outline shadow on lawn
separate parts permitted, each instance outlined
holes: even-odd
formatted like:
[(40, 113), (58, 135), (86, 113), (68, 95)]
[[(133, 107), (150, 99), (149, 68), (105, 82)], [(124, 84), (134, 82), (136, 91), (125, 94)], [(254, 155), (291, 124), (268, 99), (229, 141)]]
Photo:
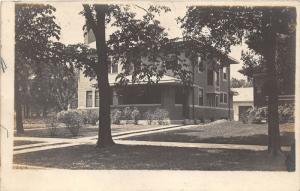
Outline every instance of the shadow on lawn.
[[(182, 133), (173, 133), (165, 132), (167, 133), (153, 134), (124, 138), (127, 140), (148, 141), (155, 141), (176, 142), (201, 143), (206, 143), (227, 144), (232, 144), (253, 145), (267, 145), (268, 143), (268, 136), (265, 134), (259, 134), (244, 136), (237, 136), (225, 137), (221, 136), (213, 137), (208, 137), (210, 138), (205, 137), (189, 135)], [(293, 142), (294, 138), (294, 133), (290, 132), (284, 132), (282, 133), (281, 134), (281, 145), (284, 146), (291, 146)]]
[(115, 145), (111, 147), (99, 149), (92, 145), (80, 145), (78, 146), (67, 147), (16, 155), (14, 157), (14, 163), (19, 164), (64, 169), (100, 169), (107, 170), (111, 169), (124, 170), (131, 170), (136, 169), (143, 170), (231, 170), (254, 171), (277, 171), (286, 170), (284, 160), (275, 160), (271, 159), (266, 151), (231, 150), (221, 149), (210, 149), (184, 148), (153, 146)]

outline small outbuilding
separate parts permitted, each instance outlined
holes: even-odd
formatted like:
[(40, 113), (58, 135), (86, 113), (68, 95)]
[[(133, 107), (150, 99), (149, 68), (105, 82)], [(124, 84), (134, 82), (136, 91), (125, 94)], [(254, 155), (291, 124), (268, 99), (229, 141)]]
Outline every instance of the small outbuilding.
[(235, 92), (233, 98), (233, 104), (234, 120), (237, 121), (241, 120), (241, 115), (245, 112), (250, 108), (254, 107), (253, 87), (248, 87), (246, 88), (234, 88), (230, 89), (234, 92)]

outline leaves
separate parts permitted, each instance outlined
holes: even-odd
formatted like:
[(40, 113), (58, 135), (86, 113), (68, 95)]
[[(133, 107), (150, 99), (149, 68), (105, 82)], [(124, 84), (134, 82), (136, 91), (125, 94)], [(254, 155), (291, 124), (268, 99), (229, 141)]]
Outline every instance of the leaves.
[[(269, 34), (264, 34), (264, 30), (268, 30), (277, 35), (277, 39), (283, 39), (277, 41), (277, 49), (278, 57), (277, 72), (281, 74), (287, 63), (294, 65), (294, 51), (295, 47), (290, 39), (295, 39), (296, 11), (294, 7), (211, 7), (190, 6), (192, 7), (188, 7), (186, 15), (182, 18), (178, 18), (178, 22), (181, 22), (181, 26), (184, 30), (184, 35), (188, 38), (192, 38), (197, 39), (205, 44), (209, 45), (223, 51), (226, 55), (231, 51), (231, 47), (240, 44), (244, 39), (250, 50), (251, 51), (242, 53), (242, 59), (244, 63), (241, 73), (251, 78), (254, 72), (262, 71), (266, 62), (264, 57), (266, 52), (270, 50), (269, 43), (266, 42), (266, 36)], [(266, 14), (271, 15), (271, 19), (264, 26), (263, 22), (263, 18), (266, 18)], [(284, 75), (278, 75), (282, 78)], [(284, 38), (279, 36), (287, 36)]]

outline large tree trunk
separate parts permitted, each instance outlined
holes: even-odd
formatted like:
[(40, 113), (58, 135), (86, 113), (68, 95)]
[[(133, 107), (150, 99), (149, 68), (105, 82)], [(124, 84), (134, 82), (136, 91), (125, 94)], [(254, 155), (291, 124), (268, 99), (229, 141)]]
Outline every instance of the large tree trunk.
[(264, 16), (265, 25), (264, 26), (265, 48), (264, 52), (266, 52), (264, 56), (266, 61), (266, 83), (267, 87), (266, 87), (268, 99), (268, 151), (274, 155), (277, 155), (281, 151), (280, 144), (280, 135), (278, 115), (278, 81), (276, 75), (276, 67), (275, 69), (276, 61), (276, 35), (272, 29), (274, 26), (274, 21), (272, 19), (273, 13), (269, 10), (267, 10)]
[(108, 78), (108, 64), (107, 57), (108, 59), (107, 50), (105, 36), (105, 16), (107, 5), (95, 5), (97, 22), (97, 33), (95, 33), (98, 59), (97, 76), (99, 92), (99, 98), (100, 96), (99, 103), (99, 128), (97, 146), (102, 147), (108, 146), (114, 144), (111, 133), (110, 107), (110, 90)]
[(17, 134), (23, 134), (24, 132), (22, 117), (22, 106), (20, 102), (20, 96), (18, 92), (18, 88), (14, 88), (16, 89), (15, 92), (15, 102), (16, 118), (16, 126)]

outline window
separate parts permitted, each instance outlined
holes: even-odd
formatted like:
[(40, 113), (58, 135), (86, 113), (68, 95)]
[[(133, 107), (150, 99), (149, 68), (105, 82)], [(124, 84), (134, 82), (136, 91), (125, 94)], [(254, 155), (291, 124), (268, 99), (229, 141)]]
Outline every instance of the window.
[(207, 93), (207, 105), (211, 107), (215, 107), (216, 105), (215, 100), (216, 102), (215, 94), (213, 94), (209, 93), (208, 95)]
[(171, 68), (179, 64), (179, 60), (177, 56), (176, 55), (173, 55), (169, 56), (169, 57), (166, 62), (166, 66), (167, 68)]
[(209, 69), (207, 72), (207, 84), (209, 85), (213, 85), (213, 74), (214, 76), (213, 70)]
[(204, 64), (202, 58), (199, 56), (197, 59), (198, 70), (199, 72), (203, 72), (204, 70)]
[(224, 101), (223, 97), (223, 93), (220, 93), (220, 103), (223, 103)]
[(227, 68), (225, 67), (223, 67), (223, 80), (227, 80)]
[(199, 88), (198, 97), (199, 101), (199, 105), (203, 105), (203, 89)]
[(93, 103), (92, 102), (92, 91), (87, 91), (86, 94), (86, 107), (92, 107)]
[(99, 107), (99, 91), (95, 91), (95, 107)]
[(216, 85), (219, 86), (220, 84), (220, 78), (219, 80), (220, 77), (219, 70), (215, 72), (216, 74)]
[(228, 99), (227, 93), (224, 93), (224, 103), (227, 103)]
[(118, 73), (118, 64), (117, 63), (113, 63), (113, 58), (111, 57), (109, 57), (109, 61), (107, 62), (109, 62), (108, 71), (110, 73)]
[(228, 99), (227, 93), (220, 93), (220, 103), (227, 103)]
[(122, 94), (122, 104), (160, 104), (161, 102), (161, 91), (160, 87), (152, 87), (151, 89), (147, 89), (147, 87), (132, 87), (128, 89), (123, 91)]
[(216, 95), (215, 98), (215, 106), (218, 106), (219, 102), (219, 95)]

